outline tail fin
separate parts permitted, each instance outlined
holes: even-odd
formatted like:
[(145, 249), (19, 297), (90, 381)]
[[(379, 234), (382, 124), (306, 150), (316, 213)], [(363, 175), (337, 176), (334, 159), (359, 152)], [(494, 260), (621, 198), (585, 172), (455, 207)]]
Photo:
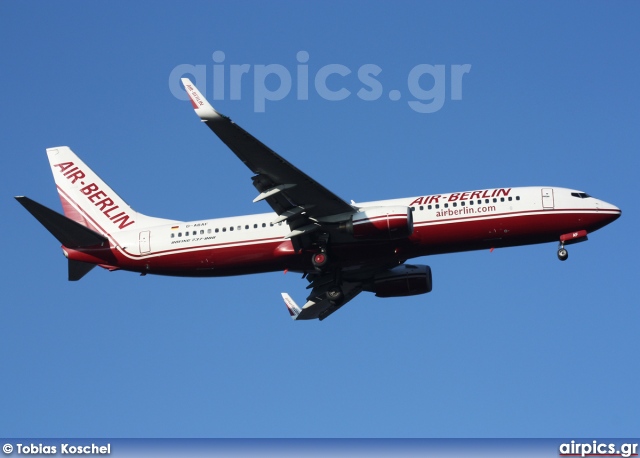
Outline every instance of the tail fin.
[(162, 224), (171, 221), (146, 216), (136, 212), (103, 181), (82, 161), (76, 156), (70, 148), (65, 146), (46, 149), (52, 171), (65, 214), (70, 219), (103, 235), (112, 234), (125, 230)]
[(296, 320), (301, 311), (300, 307), (296, 304), (294, 300), (286, 293), (281, 293), (282, 297), (289, 312), (293, 320)]

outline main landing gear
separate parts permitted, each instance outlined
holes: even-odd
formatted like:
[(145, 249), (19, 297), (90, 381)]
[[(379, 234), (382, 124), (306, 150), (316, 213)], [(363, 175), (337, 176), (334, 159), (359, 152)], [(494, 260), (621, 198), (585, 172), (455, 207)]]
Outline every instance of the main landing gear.
[(342, 290), (339, 286), (332, 286), (327, 290), (326, 295), (327, 299), (334, 305), (341, 305), (343, 301), (344, 297), (344, 294)]
[(315, 245), (316, 249), (311, 258), (311, 261), (316, 273), (310, 275), (314, 284), (314, 291), (317, 291), (319, 299), (323, 296), (330, 302), (332, 306), (338, 307), (344, 303), (344, 293), (342, 287), (340, 268), (333, 263), (330, 266), (327, 248), (329, 238), (329, 234), (323, 234), (315, 240)]
[(329, 233), (322, 233), (316, 240), (314, 244), (317, 248), (315, 253), (312, 256), (311, 260), (314, 267), (317, 272), (324, 272), (326, 267), (329, 262), (329, 258), (327, 252), (327, 248), (329, 240)]
[(318, 271), (322, 271), (323, 269), (327, 264), (329, 259), (325, 249), (320, 249), (320, 251), (312, 255), (312, 263), (316, 270)]
[(330, 269), (326, 268), (329, 262), (329, 258), (324, 247), (312, 255), (312, 263), (316, 271), (319, 278), (331, 278), (329, 284), (333, 283), (333, 285), (328, 287), (324, 293), (325, 297), (330, 301), (332, 305), (337, 306), (342, 305), (344, 298), (344, 294), (342, 289), (340, 286), (339, 271), (331, 273)]

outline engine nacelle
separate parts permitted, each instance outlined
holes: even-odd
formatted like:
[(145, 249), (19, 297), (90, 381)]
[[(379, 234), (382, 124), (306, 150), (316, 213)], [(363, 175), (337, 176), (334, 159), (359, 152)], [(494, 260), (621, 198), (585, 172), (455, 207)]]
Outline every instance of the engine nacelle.
[(411, 208), (403, 206), (378, 207), (366, 208), (354, 214), (346, 225), (346, 229), (354, 238), (361, 239), (381, 239), (390, 240), (404, 238), (410, 236), (413, 231), (413, 218)]
[(397, 297), (424, 294), (432, 291), (432, 276), (430, 267), (423, 265), (401, 265), (375, 276), (372, 284), (363, 289), (374, 292), (377, 297)]

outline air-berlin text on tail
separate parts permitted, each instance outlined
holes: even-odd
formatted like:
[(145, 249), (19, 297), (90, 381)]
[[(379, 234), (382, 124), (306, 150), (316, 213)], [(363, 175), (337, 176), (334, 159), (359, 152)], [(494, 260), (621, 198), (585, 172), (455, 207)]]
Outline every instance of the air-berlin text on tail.
[(408, 206), (434, 204), (438, 204), (442, 202), (465, 201), (476, 199), (485, 199), (497, 197), (505, 197), (509, 195), (511, 188), (500, 188), (498, 189), (490, 189), (486, 190), (472, 191), (440, 195), (441, 194), (436, 195), (422, 196), (417, 198)]
[(55, 165), (64, 176), (74, 184), (80, 179), (80, 192), (110, 220), (121, 229), (123, 229), (135, 223), (125, 211), (117, 211), (120, 207), (103, 191), (94, 183), (85, 184), (83, 180), (87, 176), (79, 167), (74, 166), (74, 162), (64, 162)]

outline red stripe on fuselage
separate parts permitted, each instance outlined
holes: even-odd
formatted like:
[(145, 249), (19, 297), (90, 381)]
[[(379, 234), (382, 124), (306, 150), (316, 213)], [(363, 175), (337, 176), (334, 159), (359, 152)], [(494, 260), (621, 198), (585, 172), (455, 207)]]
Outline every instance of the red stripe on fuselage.
[[(408, 239), (392, 241), (363, 241), (332, 246), (332, 259), (339, 262), (345, 267), (392, 259), (404, 260), (425, 255), (557, 241), (560, 234), (582, 229), (593, 232), (617, 218), (621, 212), (615, 210), (555, 209), (546, 209), (475, 215), (451, 218), (446, 217), (422, 220), (416, 218), (413, 235)], [(119, 267), (130, 270), (169, 275), (198, 276), (225, 276), (282, 270), (301, 271), (312, 269), (308, 253), (297, 254), (292, 251), (276, 256), (276, 249), (288, 239), (277, 237), (221, 242), (195, 246), (186, 246), (143, 255), (134, 254), (119, 246), (113, 237), (94, 220), (62, 190), (58, 188), (61, 195), (77, 209), (100, 232), (106, 234), (112, 243)]]
[[(599, 212), (581, 213), (552, 210), (553, 211), (512, 212), (507, 218), (485, 217), (476, 217), (444, 224), (432, 221), (419, 223), (411, 238), (397, 241), (349, 243), (331, 246), (331, 258), (346, 267), (393, 259), (404, 260), (425, 255), (532, 244), (557, 241), (561, 233), (570, 232), (579, 226), (591, 232), (614, 220), (617, 214)], [(218, 276), (281, 270), (300, 271), (311, 270), (309, 253), (279, 258), (275, 258), (273, 251), (283, 239), (275, 239), (271, 243), (267, 238), (262, 245), (254, 245), (250, 242), (220, 244), (215, 253), (211, 253), (213, 263), (209, 271), (204, 267), (199, 271), (188, 273), (189, 266), (193, 269), (196, 263), (204, 264), (202, 253), (186, 247), (182, 252), (171, 254), (153, 261), (157, 273), (200, 276)], [(176, 263), (185, 267), (181, 273), (177, 273)]]

